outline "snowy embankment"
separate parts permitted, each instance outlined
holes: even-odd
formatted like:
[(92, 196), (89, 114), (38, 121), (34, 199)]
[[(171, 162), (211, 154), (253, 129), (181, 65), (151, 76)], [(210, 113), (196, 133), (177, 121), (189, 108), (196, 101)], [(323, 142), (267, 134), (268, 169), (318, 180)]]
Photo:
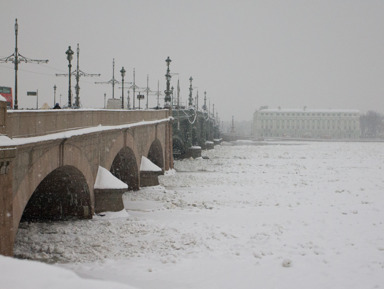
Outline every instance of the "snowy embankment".
[(9, 289), (23, 289), (27, 288), (32, 289), (69, 289), (67, 288), (76, 289), (134, 289), (134, 287), (115, 282), (86, 279), (81, 278), (72, 271), (56, 267), (41, 263), (14, 259), (7, 257), (0, 256), (0, 277), (0, 288)]
[(56, 262), (58, 266), (71, 269), (83, 277), (115, 281), (144, 289), (200, 288), (306, 288), (317, 289), (332, 288), (339, 289), (384, 288), (384, 147), (379, 143), (272, 143), (260, 146), (244, 144), (236, 146), (222, 146), (205, 153), (210, 159), (186, 160), (175, 162), (176, 172), (160, 177), (161, 185), (124, 194), (124, 202), (127, 210), (91, 220), (50, 224), (22, 224), (18, 233), (15, 252), (18, 256), (48, 262)]

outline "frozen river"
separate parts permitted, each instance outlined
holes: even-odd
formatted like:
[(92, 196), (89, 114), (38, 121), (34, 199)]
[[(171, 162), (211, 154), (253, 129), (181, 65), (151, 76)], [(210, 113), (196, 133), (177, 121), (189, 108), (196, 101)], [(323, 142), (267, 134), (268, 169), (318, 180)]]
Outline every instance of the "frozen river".
[(171, 171), (159, 179), (162, 185), (124, 194), (125, 211), (96, 217), (92, 220), (49, 224), (22, 224), (19, 230), (15, 252), (18, 256), (55, 263), (55, 267), (64, 267), (73, 271), (83, 278), (98, 279), (117, 282), (144, 289), (162, 289), (191, 288), (201, 289), (248, 288), (278, 289), (283, 288), (339, 289), (384, 288), (384, 143), (363, 143), (289, 142), (258, 145), (248, 142), (223, 145), (204, 153), (209, 159), (175, 161), (176, 172)]

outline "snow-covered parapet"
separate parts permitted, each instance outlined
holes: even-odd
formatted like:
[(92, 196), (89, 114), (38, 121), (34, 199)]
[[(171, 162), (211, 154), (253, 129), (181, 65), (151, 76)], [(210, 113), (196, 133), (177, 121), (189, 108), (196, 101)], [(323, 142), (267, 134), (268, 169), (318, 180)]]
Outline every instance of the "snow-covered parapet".
[(15, 145), (15, 144), (14, 140), (13, 140), (7, 136), (5, 135), (1, 135), (0, 133), (0, 147), (3, 146), (11, 146)]
[(154, 172), (158, 172), (162, 171), (162, 169), (152, 162), (147, 158), (143, 156), (142, 156), (140, 168), (140, 171)]
[[(159, 124), (164, 122), (168, 122), (174, 118), (169, 117), (164, 119), (149, 121), (142, 121), (133, 123), (129, 123), (120, 125), (108, 125), (110, 126), (99, 125), (94, 127), (80, 128), (81, 129), (71, 128), (70, 130), (56, 133), (49, 133), (45, 135), (39, 136), (35, 136), (20, 138), (14, 138), (15, 142), (15, 145), (21, 145), (39, 142), (43, 142), (48, 141), (60, 139), (67, 139), (76, 136), (91, 134), (97, 132), (102, 132), (112, 130), (133, 128), (150, 125), (154, 125)], [(40, 114), (49, 112), (52, 110), (36, 110), (35, 112)], [(31, 112), (28, 110), (18, 110), (17, 113), (26, 113)], [(76, 110), (77, 111), (86, 111), (86, 109)], [(62, 110), (62, 112), (69, 111), (67, 110)]]
[(99, 167), (98, 172), (94, 186), (95, 189), (128, 189), (128, 185), (117, 178), (111, 173), (106, 169), (100, 166)]

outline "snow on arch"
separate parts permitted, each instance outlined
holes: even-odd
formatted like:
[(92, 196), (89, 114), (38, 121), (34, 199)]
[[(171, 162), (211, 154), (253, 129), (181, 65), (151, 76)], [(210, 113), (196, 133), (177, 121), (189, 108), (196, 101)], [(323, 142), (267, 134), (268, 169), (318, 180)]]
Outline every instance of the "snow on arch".
[(110, 172), (106, 169), (100, 166), (99, 166), (97, 175), (96, 180), (94, 185), (94, 189), (128, 189), (128, 185), (117, 178)]
[(162, 171), (162, 169), (152, 162), (147, 158), (143, 156), (142, 157), (140, 167), (140, 171), (148, 171), (157, 172)]

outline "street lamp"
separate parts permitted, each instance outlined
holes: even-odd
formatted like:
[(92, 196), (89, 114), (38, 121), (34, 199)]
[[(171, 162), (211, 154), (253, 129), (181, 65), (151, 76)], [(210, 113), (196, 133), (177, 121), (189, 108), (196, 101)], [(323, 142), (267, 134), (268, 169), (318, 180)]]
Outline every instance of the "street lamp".
[(14, 92), (15, 94), (14, 99), (14, 103), (13, 107), (16, 111), (18, 108), (18, 69), (19, 65), (21, 62), (30, 63), (46, 63), (49, 61), (47, 60), (39, 60), (27, 58), (21, 55), (18, 51), (18, 32), (19, 28), (18, 23), (16, 18), (14, 27), (15, 31), (15, 50), (13, 54), (9, 56), (4, 58), (0, 58), (0, 63), (5, 63), (10, 62), (14, 64), (15, 78), (15, 85)]
[(168, 55), (168, 58), (166, 59), (167, 67), (167, 72), (165, 76), (166, 78), (166, 84), (165, 97), (164, 99), (165, 103), (164, 105), (165, 107), (169, 105), (169, 103), (171, 100), (171, 95), (170, 97), (171, 92), (170, 87), (171, 76), (169, 67), (171, 60)]
[(195, 99), (195, 105), (196, 111), (199, 111), (199, 98), (198, 89), (197, 92)]
[(69, 70), (69, 75), (68, 73), (69, 79), (68, 96), (68, 107), (72, 107), (72, 103), (71, 86), (71, 67), (72, 67), (71, 63), (73, 56), (74, 52), (71, 50), (71, 46), (69, 46), (67, 52), (66, 50), (67, 58), (68, 62), (69, 62), (68, 66)]
[(57, 87), (55, 84), (53, 88), (54, 88), (54, 105), (53, 106), (57, 105), (56, 104), (56, 91)]
[(190, 85), (189, 92), (190, 90), (189, 97), (189, 102), (188, 104), (190, 108), (193, 104), (193, 100), (192, 93), (193, 90), (192, 85), (192, 79), (193, 81), (192, 75), (189, 79), (190, 81)]
[(207, 109), (206, 101), (207, 99), (206, 94), (206, 90), (204, 93), (204, 102), (203, 109), (205, 113)]
[(18, 39), (18, 27), (17, 18), (15, 21), (15, 54), (14, 52), (15, 60), (15, 96), (15, 100), (14, 107), (17, 111), (18, 107), (18, 82), (17, 84), (18, 79), (17, 74), (19, 61), (18, 58), (18, 45), (17, 47)]
[(174, 99), (173, 96), (174, 92), (174, 88), (172, 85), (171, 90), (171, 106), (173, 109), (173, 103)]
[(123, 66), (122, 69), (120, 71), (122, 78), (122, 101), (121, 108), (124, 109), (124, 77), (126, 72)]

